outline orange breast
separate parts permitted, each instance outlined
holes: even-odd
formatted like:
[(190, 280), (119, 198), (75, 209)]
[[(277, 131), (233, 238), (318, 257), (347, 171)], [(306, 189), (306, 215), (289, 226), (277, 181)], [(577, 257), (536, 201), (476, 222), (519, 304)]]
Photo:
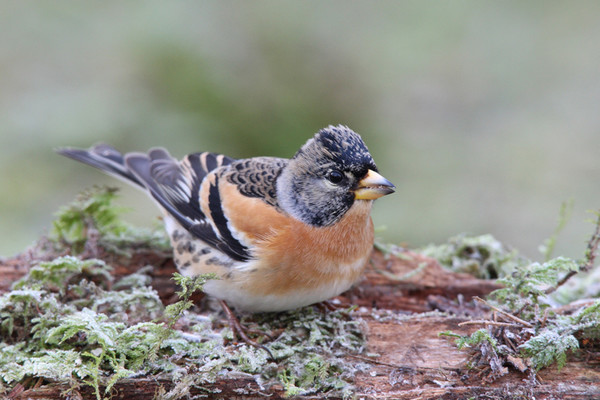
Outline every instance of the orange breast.
[(238, 192), (234, 185), (226, 183), (221, 185), (223, 204), (231, 218), (230, 222), (234, 230), (246, 233), (241, 239), (246, 241), (253, 249), (259, 261), (254, 263), (236, 279), (244, 289), (257, 294), (265, 293), (280, 294), (296, 290), (310, 289), (338, 281), (355, 281), (360, 275), (363, 265), (355, 265), (368, 257), (373, 245), (373, 225), (370, 216), (372, 201), (357, 201), (341, 220), (329, 227), (311, 227), (276, 210), (259, 199), (245, 197)]

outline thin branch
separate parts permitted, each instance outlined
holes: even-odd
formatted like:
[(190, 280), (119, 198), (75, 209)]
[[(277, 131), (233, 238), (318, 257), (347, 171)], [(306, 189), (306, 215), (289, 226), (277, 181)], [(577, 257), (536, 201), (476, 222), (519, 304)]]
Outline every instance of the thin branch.
[(350, 354), (346, 354), (346, 358), (347, 357), (355, 359), (373, 364), (384, 366), (396, 369), (407, 372), (416, 372), (439, 371), (445, 371), (456, 372), (459, 370), (456, 368), (442, 367), (409, 367), (409, 366), (390, 363), (375, 360), (371, 358), (363, 356)]
[[(370, 358), (357, 355), (348, 354), (347, 356), (351, 358), (357, 359), (362, 361), (374, 364), (379, 365), (385, 366), (397, 369), (407, 369), (407, 367), (405, 366), (374, 360)], [(412, 369), (414, 368), (409, 368)]]
[(598, 248), (600, 245), (600, 211), (597, 212), (598, 219), (597, 217), (594, 233), (588, 242), (585, 257), (586, 255), (586, 263), (580, 267), (580, 270), (587, 271), (593, 267), (595, 263), (595, 259), (597, 254)]
[(578, 270), (569, 271), (562, 279), (561, 278), (555, 286), (549, 288), (544, 291), (545, 294), (550, 294), (556, 291), (560, 287), (566, 283), (572, 277), (580, 272), (586, 272), (590, 270), (594, 266), (598, 248), (600, 245), (600, 212), (597, 212), (598, 217), (595, 224), (595, 228), (594, 232), (592, 236), (588, 242), (585, 254), (585, 263), (581, 264)]
[(562, 279), (561, 278), (555, 286), (548, 288), (543, 292), (547, 295), (550, 294), (554, 292), (560, 287), (563, 285), (571, 278), (579, 272), (578, 270), (571, 270), (573, 271), (569, 271)]
[(479, 297), (475, 296), (474, 299), (479, 302), (489, 307), (493, 310), (517, 323), (530, 328), (534, 326), (528, 322), (517, 317), (490, 304), (484, 300)]
[(483, 325), (487, 325), (503, 327), (518, 327), (519, 325), (512, 323), (503, 322), (499, 322), (487, 320), (474, 320), (470, 321), (465, 321), (458, 324), (458, 326), (471, 325), (476, 325), (480, 324)]

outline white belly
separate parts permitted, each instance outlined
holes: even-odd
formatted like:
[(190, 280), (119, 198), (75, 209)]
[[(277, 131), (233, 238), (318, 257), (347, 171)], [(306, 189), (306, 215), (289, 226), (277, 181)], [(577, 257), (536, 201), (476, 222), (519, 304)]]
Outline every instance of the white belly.
[[(243, 285), (239, 285), (227, 280), (210, 280), (204, 286), (204, 291), (211, 296), (225, 301), (231, 306), (237, 309), (252, 312), (273, 312), (291, 310), (324, 301), (336, 296), (347, 290), (355, 283), (356, 279), (347, 279), (341, 278), (333, 282), (311, 288), (303, 288), (299, 290), (287, 292), (283, 294), (271, 294), (259, 295), (251, 293), (243, 288)], [(364, 267), (366, 260), (362, 259), (350, 265), (338, 266), (336, 268), (345, 269), (362, 269)], [(345, 274), (345, 276), (357, 276), (354, 274)]]

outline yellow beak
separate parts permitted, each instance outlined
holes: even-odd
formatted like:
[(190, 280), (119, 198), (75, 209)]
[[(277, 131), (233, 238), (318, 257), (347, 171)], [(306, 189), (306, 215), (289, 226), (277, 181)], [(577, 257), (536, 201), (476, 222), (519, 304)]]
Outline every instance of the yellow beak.
[(369, 170), (367, 174), (358, 183), (358, 188), (354, 191), (355, 199), (364, 200), (374, 200), (388, 194), (395, 192), (395, 186), (383, 176), (372, 170)]

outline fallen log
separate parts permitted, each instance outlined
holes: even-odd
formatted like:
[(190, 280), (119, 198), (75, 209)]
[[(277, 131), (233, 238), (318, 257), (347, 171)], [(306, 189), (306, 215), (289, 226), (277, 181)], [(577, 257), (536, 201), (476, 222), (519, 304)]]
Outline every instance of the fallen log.
[[(451, 339), (440, 336), (440, 332), (450, 330), (462, 334), (469, 334), (476, 329), (472, 326), (459, 324), (469, 318), (441, 311), (470, 313), (469, 302), (473, 296), (483, 296), (498, 287), (494, 282), (477, 279), (469, 275), (450, 272), (442, 268), (435, 260), (407, 251), (394, 255), (375, 250), (364, 278), (358, 286), (336, 298), (333, 302), (343, 306), (353, 304), (359, 307), (351, 314), (351, 318), (361, 318), (366, 322), (367, 340), (366, 350), (360, 354), (349, 354), (346, 358), (348, 365), (357, 367), (354, 392), (355, 398), (376, 399), (392, 398), (401, 399), (525, 398), (550, 399), (587, 399), (600, 398), (600, 363), (573, 358), (562, 370), (550, 367), (540, 371), (536, 380), (509, 365), (507, 374), (491, 382), (468, 368), (469, 354), (456, 348)], [(284, 398), (285, 392), (282, 386), (261, 387), (253, 376), (223, 374), (215, 382), (201, 387), (178, 384), (163, 378), (143, 377), (119, 380), (110, 393), (112, 399), (180, 398), (197, 395), (211, 399)], [(105, 253), (95, 255), (113, 266), (112, 273), (117, 277), (126, 275), (147, 265), (156, 266), (151, 273), (153, 286), (166, 303), (172, 302), (176, 286), (170, 278), (175, 269), (169, 254), (139, 248), (128, 255)], [(63, 383), (49, 382), (33, 377), (27, 381), (16, 384), (6, 395), (8, 399), (86, 399), (95, 397), (93, 389), (86, 385), (75, 389)], [(31, 252), (9, 259), (0, 260), (0, 293), (5, 292), (38, 261)], [(317, 393), (300, 398), (342, 398)]]

